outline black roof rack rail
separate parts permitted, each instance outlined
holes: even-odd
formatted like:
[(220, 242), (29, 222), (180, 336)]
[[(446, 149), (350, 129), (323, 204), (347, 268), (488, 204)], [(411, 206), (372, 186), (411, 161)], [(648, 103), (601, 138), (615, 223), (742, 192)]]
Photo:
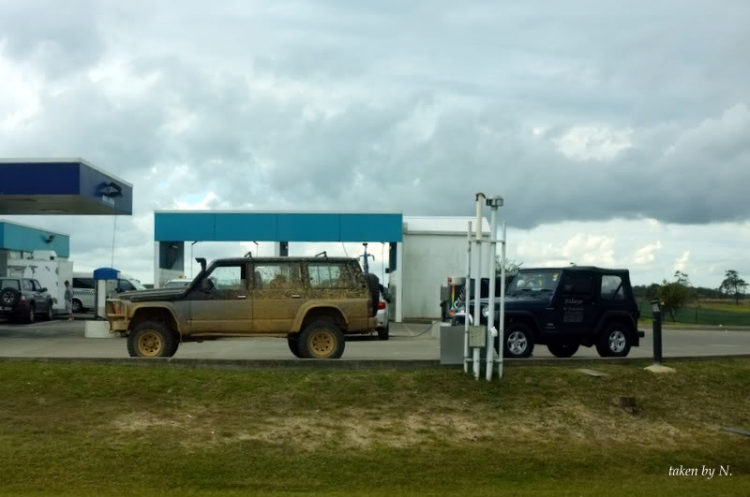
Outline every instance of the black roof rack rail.
[(328, 258), (326, 250), (315, 255), (315, 257), (318, 257), (323, 256), (324, 258)]

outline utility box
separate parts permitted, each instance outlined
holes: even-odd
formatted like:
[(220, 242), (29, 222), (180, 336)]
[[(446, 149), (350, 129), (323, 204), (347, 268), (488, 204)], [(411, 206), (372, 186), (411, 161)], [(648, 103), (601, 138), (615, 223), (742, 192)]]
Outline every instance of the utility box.
[(440, 330), (440, 365), (462, 365), (464, 361), (464, 326), (451, 326), (446, 323), (442, 323)]
[(95, 297), (96, 319), (106, 319), (106, 299), (114, 297), (117, 293), (117, 288), (120, 275), (120, 271), (110, 268), (101, 268), (94, 271), (93, 274), (96, 290)]

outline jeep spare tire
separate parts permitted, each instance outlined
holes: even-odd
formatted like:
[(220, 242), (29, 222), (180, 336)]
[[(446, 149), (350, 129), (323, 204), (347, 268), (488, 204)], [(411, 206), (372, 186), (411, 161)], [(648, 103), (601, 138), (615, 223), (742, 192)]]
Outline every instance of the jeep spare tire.
[(364, 275), (369, 292), (371, 300), (372, 300), (371, 317), (374, 317), (377, 313), (378, 309), (378, 305), (380, 298), (380, 286), (378, 277), (374, 274), (368, 273)]
[(21, 295), (19, 291), (9, 287), (0, 290), (0, 306), (7, 307), (14, 307), (19, 301)]

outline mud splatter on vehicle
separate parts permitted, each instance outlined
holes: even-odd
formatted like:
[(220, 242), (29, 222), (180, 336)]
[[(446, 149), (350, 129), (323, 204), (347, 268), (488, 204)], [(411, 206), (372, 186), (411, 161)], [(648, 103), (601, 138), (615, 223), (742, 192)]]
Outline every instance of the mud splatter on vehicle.
[(107, 312), (111, 332), (126, 333), (129, 354), (133, 357), (170, 357), (176, 353), (180, 343), (230, 337), (286, 337), (291, 351), (296, 357), (330, 359), (340, 358), (345, 348), (345, 334), (368, 334), (374, 331), (378, 295), (372, 291), (370, 281), (375, 275), (364, 275), (356, 259), (346, 258), (284, 258), (243, 258), (221, 259), (204, 268), (191, 284), (185, 288), (161, 289), (127, 293), (108, 301)]

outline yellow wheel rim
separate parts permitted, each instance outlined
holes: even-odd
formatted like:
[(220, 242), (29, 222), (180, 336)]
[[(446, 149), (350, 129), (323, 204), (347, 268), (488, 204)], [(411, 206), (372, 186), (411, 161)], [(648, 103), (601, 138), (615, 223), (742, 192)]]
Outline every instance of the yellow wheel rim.
[(141, 335), (138, 341), (138, 351), (142, 356), (151, 357), (158, 356), (161, 351), (163, 346), (163, 342), (161, 338), (157, 333), (149, 331)]
[(336, 343), (336, 338), (329, 330), (320, 330), (312, 333), (310, 337), (310, 349), (314, 357), (325, 357), (331, 355), (335, 349)]

